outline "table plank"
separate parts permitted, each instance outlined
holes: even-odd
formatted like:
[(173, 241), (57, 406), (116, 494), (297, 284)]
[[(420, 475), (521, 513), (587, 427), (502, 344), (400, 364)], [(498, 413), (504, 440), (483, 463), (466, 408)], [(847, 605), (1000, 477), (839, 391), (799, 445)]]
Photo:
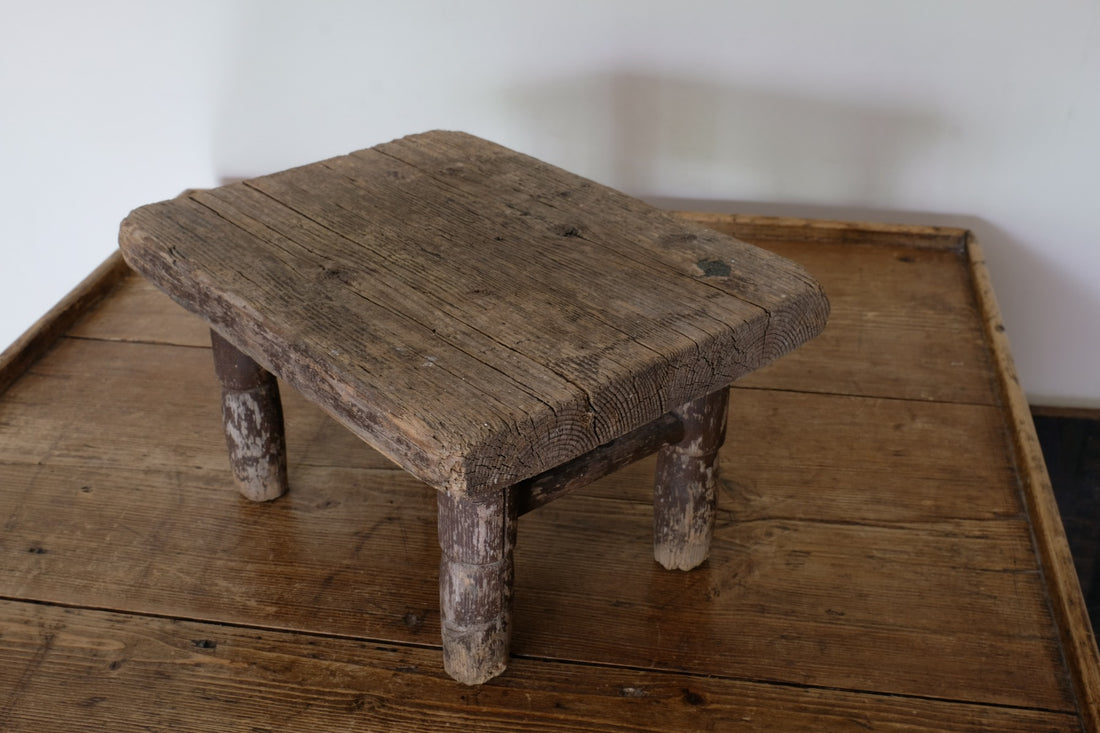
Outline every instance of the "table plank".
[(663, 733), (682, 730), (774, 731), (787, 730), (863, 731), (872, 728), (914, 733), (951, 730), (969, 733), (992, 730), (1021, 733), (1038, 730), (1067, 733), (1081, 730), (1074, 715), (889, 697), (874, 698), (842, 692), (627, 670), (611, 670), (515, 659), (506, 678), (472, 691), (445, 677), (435, 661), (438, 651), (319, 636), (311, 637), (209, 624), (0, 601), (0, 690), (0, 727), (13, 733), (48, 730), (87, 731), (184, 730), (202, 732), (277, 730), (385, 730), (400, 733), (435, 731), (453, 727), (482, 731), (621, 731)]
[(116, 293), (78, 320), (68, 332), (68, 336), (106, 341), (139, 342), (166, 344), (210, 348), (209, 326), (174, 302), (149, 281), (131, 270), (127, 266)]
[(995, 367), (991, 360), (964, 254), (952, 250), (924, 249), (894, 245), (863, 246), (824, 241), (811, 246), (795, 241), (760, 241), (778, 253), (796, 257), (823, 283), (833, 307), (830, 324), (819, 338), (742, 380), (741, 385), (921, 400), (996, 405), (1001, 401)]

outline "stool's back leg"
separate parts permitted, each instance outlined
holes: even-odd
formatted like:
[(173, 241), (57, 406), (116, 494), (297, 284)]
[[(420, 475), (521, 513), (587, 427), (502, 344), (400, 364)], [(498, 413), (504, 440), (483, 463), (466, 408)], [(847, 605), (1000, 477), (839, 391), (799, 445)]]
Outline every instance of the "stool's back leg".
[(222, 386), (222, 414), (230, 460), (236, 484), (242, 495), (253, 501), (267, 501), (280, 497), (287, 489), (286, 451), (281, 403), (276, 378), (212, 329), (211, 335), (216, 373)]
[(702, 563), (708, 557), (713, 530), (716, 501), (715, 458), (724, 440), (729, 391), (727, 387), (688, 403), (673, 411), (683, 422), (684, 436), (680, 442), (663, 446), (658, 453), (654, 498), (654, 557), (664, 568), (688, 570)]
[(517, 514), (513, 491), (509, 487), (482, 497), (455, 497), (441, 492), (438, 497), (438, 530), (441, 549), (440, 589), (444, 668), (453, 678), (466, 684), (481, 684), (504, 671), (509, 659), (514, 571), (513, 556), (516, 537)]

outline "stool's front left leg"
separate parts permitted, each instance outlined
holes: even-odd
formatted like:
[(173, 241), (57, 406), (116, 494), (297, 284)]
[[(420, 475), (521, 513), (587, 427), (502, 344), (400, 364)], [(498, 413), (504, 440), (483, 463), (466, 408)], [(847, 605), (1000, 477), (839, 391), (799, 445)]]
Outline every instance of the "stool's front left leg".
[(212, 329), (211, 338), (216, 372), (222, 387), (222, 415), (230, 461), (238, 489), (247, 498), (254, 501), (267, 501), (280, 497), (287, 489), (286, 451), (281, 403), (276, 378)]
[(509, 659), (514, 571), (513, 559), (517, 520), (516, 506), (511, 488), (505, 488), (477, 497), (455, 497), (443, 492), (438, 495), (438, 534), (442, 552), (440, 570), (440, 594), (444, 668), (455, 679), (468, 685), (482, 684), (505, 670)]

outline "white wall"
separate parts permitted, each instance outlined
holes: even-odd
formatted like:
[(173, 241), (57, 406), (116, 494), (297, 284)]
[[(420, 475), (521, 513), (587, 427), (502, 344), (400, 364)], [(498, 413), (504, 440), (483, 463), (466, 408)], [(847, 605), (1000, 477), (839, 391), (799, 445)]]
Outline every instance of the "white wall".
[(0, 0), (0, 348), (4, 348), (106, 257), (116, 245), (118, 223), (128, 210), (141, 203), (173, 196), (188, 185), (209, 185), (217, 180), (213, 152), (215, 91), (229, 44), (228, 17), (212, 3), (182, 3), (17, 1)]
[(1033, 2), (1006, 0), (791, 0), (772, 2), (613, 0), (530, 2), (519, 0), (360, 2), (193, 1), (187, 4), (138, 2), (0, 2), (0, 248), (0, 342), (9, 342), (114, 248), (117, 223), (131, 207), (227, 176), (253, 175), (370, 145), (410, 132), (439, 128), (466, 129), (654, 201), (716, 210), (964, 225), (983, 239), (1026, 390), (1035, 402), (1100, 407), (1100, 247), (1100, 222), (1093, 213), (1100, 190), (1100, 6), (1096, 0)]

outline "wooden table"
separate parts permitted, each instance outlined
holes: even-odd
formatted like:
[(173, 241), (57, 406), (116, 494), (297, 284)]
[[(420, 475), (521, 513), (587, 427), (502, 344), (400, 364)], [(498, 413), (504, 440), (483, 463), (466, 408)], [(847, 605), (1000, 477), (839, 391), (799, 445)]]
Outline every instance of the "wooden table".
[(9, 730), (514, 730), (1010, 730), (1098, 730), (1098, 655), (977, 243), (965, 231), (721, 216), (688, 216), (802, 263), (824, 286), (834, 306), (829, 325), (816, 341), (734, 385), (712, 559), (691, 573), (667, 573), (649, 559), (652, 460), (643, 461), (520, 519), (513, 660), (506, 674), (475, 690), (455, 683), (438, 666), (437, 579), (419, 570), (437, 560), (434, 491), (372, 451), (292, 390), (284, 389), (292, 493), (279, 502), (254, 504), (231, 494), (206, 327), (112, 259), (0, 358), (0, 705), (0, 729)]

